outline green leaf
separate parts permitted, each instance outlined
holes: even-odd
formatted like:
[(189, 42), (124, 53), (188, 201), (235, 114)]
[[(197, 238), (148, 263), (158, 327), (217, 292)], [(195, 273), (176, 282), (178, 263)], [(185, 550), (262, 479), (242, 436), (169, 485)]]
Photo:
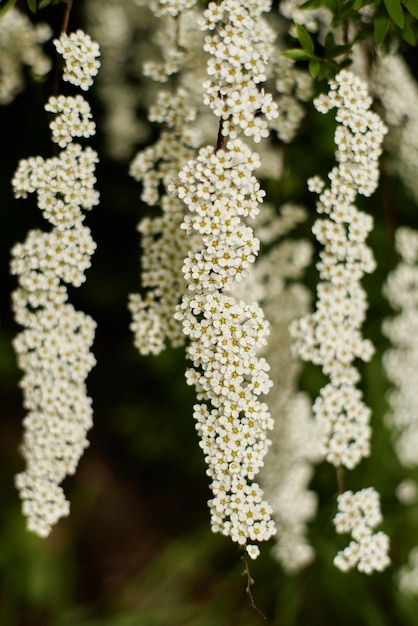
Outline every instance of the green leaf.
[(328, 8), (334, 14), (338, 9), (338, 0), (307, 0), (299, 7), (302, 9)]
[(417, 19), (418, 19), (418, 2), (415, 0), (402, 0), (403, 3), (406, 8), (411, 15)]
[(324, 44), (325, 52), (326, 56), (328, 56), (330, 50), (334, 48), (336, 45), (335, 37), (331, 31), (329, 31), (326, 36)]
[(401, 35), (404, 40), (405, 41), (410, 45), (414, 47), (416, 46), (417, 42), (417, 37), (412, 28), (406, 21)]
[(305, 28), (298, 24), (296, 24), (296, 30), (298, 39), (303, 49), (308, 53), (313, 54), (314, 50), (314, 46), (313, 41), (310, 35)]
[(352, 44), (346, 44), (342, 45), (337, 45), (330, 49), (327, 53), (327, 58), (332, 59), (336, 57), (351, 51), (352, 47)]
[(388, 31), (389, 23), (389, 17), (382, 15), (377, 15), (374, 19), (373, 25), (374, 29), (374, 33), (375, 41), (376, 45), (381, 45), (385, 38)]
[(345, 4), (342, 4), (338, 11), (335, 15), (333, 22), (334, 25), (339, 25), (345, 23), (351, 19), (357, 17), (357, 11), (354, 10), (354, 6), (355, 0), (347, 0)]
[(328, 75), (329, 69), (329, 65), (328, 67), (326, 63), (322, 64), (320, 68), (317, 76), (317, 80), (320, 81), (324, 79)]
[(296, 49), (289, 49), (282, 52), (281, 54), (287, 58), (294, 60), (308, 60), (316, 58), (313, 54), (309, 53), (304, 50), (294, 48)]
[(320, 62), (316, 59), (313, 59), (309, 61), (309, 66), (308, 66), (311, 77), (315, 79), (318, 75), (321, 66)]
[(51, 4), (52, 0), (40, 0), (38, 8), (39, 8), (40, 11), (46, 7)]
[(16, 2), (16, 0), (6, 0), (6, 2), (0, 9), (0, 17), (10, 9)]
[(37, 12), (37, 0), (27, 0), (28, 7), (30, 11), (34, 14)]
[(360, 9), (364, 6), (364, 1), (362, 0), (355, 0), (353, 8), (358, 11)]
[(388, 13), (391, 18), (395, 24), (397, 26), (401, 29), (403, 29), (405, 20), (403, 11), (402, 6), (399, 0), (384, 0), (385, 5)]

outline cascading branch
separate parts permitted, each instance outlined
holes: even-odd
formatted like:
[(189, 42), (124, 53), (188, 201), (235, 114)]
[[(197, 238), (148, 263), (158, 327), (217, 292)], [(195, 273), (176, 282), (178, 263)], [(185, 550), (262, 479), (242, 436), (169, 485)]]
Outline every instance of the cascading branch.
[(203, 30), (215, 31), (205, 38), (205, 50), (211, 55), (207, 67), (209, 78), (204, 84), (204, 100), (219, 120), (217, 146), (201, 148), (197, 158), (184, 165), (173, 191), (189, 208), (182, 225), (188, 235), (199, 235), (195, 250), (190, 251), (184, 262), (183, 272), (188, 287), (175, 314), (190, 342), (185, 352), (194, 365), (186, 373), (188, 383), (195, 385), (199, 402), (193, 409), (214, 497), (209, 502), (212, 530), (230, 536), (232, 540), (245, 547), (251, 557), (256, 558), (260, 552), (256, 542), (269, 539), (275, 532), (270, 508), (258, 483), (254, 482), (270, 443), (267, 434), (272, 427), (272, 420), (266, 404), (260, 400), (260, 395), (267, 393), (271, 385), (266, 359), (256, 356), (270, 329), (259, 306), (233, 297), (233, 285), (246, 275), (258, 252), (260, 242), (246, 222), (257, 215), (264, 193), (253, 173), (258, 165), (258, 157), (240, 138), (241, 133), (257, 142), (269, 134), (266, 119), (277, 117), (277, 108), (269, 95), (257, 86), (265, 79), (265, 63), (272, 34), (261, 14), (270, 8), (270, 2), (224, 0), (221, 4), (210, 3), (200, 22)]
[[(418, 395), (416, 381), (416, 376), (418, 365), (418, 232), (408, 227), (399, 227), (395, 233), (395, 248), (400, 258), (398, 264), (388, 275), (384, 288), (384, 294), (395, 313), (393, 317), (383, 320), (382, 331), (392, 343), (383, 356), (383, 366), (387, 377), (392, 386), (388, 396), (389, 411), (386, 418), (394, 439), (394, 447), (401, 465), (411, 470), (418, 466), (418, 428), (417, 405)], [(408, 563), (402, 566), (398, 573), (398, 581), (401, 591), (418, 595), (418, 547), (416, 546), (409, 551)], [(416, 502), (417, 488), (416, 481), (406, 479), (398, 486), (397, 495), (403, 504), (412, 504)]]
[(270, 325), (268, 342), (262, 353), (271, 367), (269, 374), (274, 383), (268, 397), (268, 403), (275, 426), (270, 435), (271, 443), (260, 473), (260, 483), (273, 510), (272, 515), (277, 531), (271, 553), (287, 573), (296, 573), (309, 564), (315, 556), (315, 552), (308, 539), (308, 522), (314, 518), (317, 510), (317, 494), (308, 488), (314, 472), (314, 464), (321, 461), (318, 425), (312, 417), (312, 404), (308, 395), (298, 389), (298, 381), (302, 364), (299, 357), (292, 353), (292, 341), (288, 329), (291, 321), (307, 313), (311, 308), (311, 293), (301, 281), (302, 276), (312, 259), (312, 246), (306, 239), (292, 238), (291, 231), (306, 220), (307, 212), (303, 207), (289, 203), (280, 207), (277, 215), (265, 205), (257, 221), (255, 231), (264, 247), (264, 253), (253, 267), (246, 290), (253, 294), (261, 290), (259, 299)]
[[(94, 338), (95, 322), (91, 317), (77, 310), (69, 303), (65, 283), (78, 287), (82, 284), (96, 246), (89, 229), (83, 223), (83, 212), (98, 204), (99, 196), (94, 187), (97, 152), (72, 141), (77, 137), (91, 137), (96, 132), (88, 103), (80, 96), (59, 96), (50, 98), (44, 109), (54, 115), (50, 123), (53, 141), (64, 148), (58, 155), (48, 159), (37, 156), (20, 161), (12, 182), (15, 198), (25, 198), (30, 193), (36, 193), (38, 206), (52, 227), (50, 231), (31, 230), (25, 242), (16, 244), (12, 250), (11, 273), (18, 276), (18, 286), (12, 296), (15, 319), (24, 329), (14, 341), (19, 367), (24, 373), (21, 382), (27, 414), (24, 420), (24, 436), (22, 450), (27, 468), (15, 478), (22, 502), (28, 528), (40, 536), (47, 536), (58, 519), (69, 513), (69, 504), (60, 485), (66, 476), (74, 473), (81, 455), (88, 444), (86, 435), (92, 424), (91, 400), (87, 395), (85, 380), (96, 360), (90, 350)], [(53, 43), (65, 59), (64, 80), (87, 90), (99, 68), (99, 48), (86, 33), (78, 32), (69, 36), (64, 34)]]
[[(361, 377), (355, 366), (355, 359), (369, 360), (373, 352), (372, 343), (362, 337), (361, 326), (364, 321), (367, 307), (366, 294), (360, 282), (364, 274), (374, 271), (375, 263), (371, 250), (365, 241), (372, 228), (372, 218), (354, 206), (357, 193), (369, 197), (377, 187), (379, 175), (378, 161), (386, 128), (377, 114), (370, 110), (371, 103), (366, 84), (348, 70), (342, 70), (330, 84), (329, 94), (320, 96), (313, 102), (319, 112), (326, 113), (335, 107), (338, 125), (335, 132), (337, 166), (329, 173), (330, 187), (324, 189), (326, 182), (317, 176), (309, 180), (309, 189), (320, 193), (316, 211), (327, 216), (316, 221), (313, 228), (314, 234), (323, 247), (317, 267), (320, 277), (317, 292), (316, 310), (292, 324), (291, 329), (299, 355), (305, 360), (320, 365), (330, 381), (322, 389), (313, 406), (313, 412), (322, 429), (322, 444), (325, 458), (337, 468), (345, 467), (351, 469), (370, 453), (370, 409), (363, 403), (360, 390), (355, 387)], [(339, 556), (334, 564), (345, 569), (357, 565), (359, 569), (368, 573), (373, 569), (383, 569), (390, 562), (386, 557), (388, 542), (372, 541), (372, 524), (366, 524), (364, 531), (369, 539), (367, 546), (371, 551), (343, 561)], [(338, 501), (339, 513), (348, 496), (340, 494)], [(369, 489), (364, 494), (365, 500), (372, 493)], [(371, 565), (363, 566), (363, 556)]]
[(174, 317), (175, 309), (185, 288), (185, 280), (181, 270), (184, 257), (193, 245), (193, 241), (179, 228), (184, 216), (184, 205), (179, 199), (168, 193), (168, 185), (177, 177), (182, 165), (194, 156), (198, 145), (197, 134), (191, 130), (190, 125), (196, 118), (197, 112), (191, 90), (183, 85), (184, 74), (180, 70), (191, 60), (187, 51), (187, 37), (180, 33), (185, 18), (190, 17), (188, 5), (195, 4), (186, 1), (181, 3), (155, 2), (151, 5), (157, 16), (164, 16), (164, 46), (162, 52), (166, 58), (163, 64), (146, 63), (147, 74), (162, 82), (175, 75), (175, 86), (158, 92), (155, 104), (149, 110), (149, 120), (163, 125), (161, 134), (156, 142), (137, 153), (130, 166), (130, 174), (143, 185), (141, 199), (149, 206), (161, 208), (161, 215), (141, 218), (137, 228), (141, 235), (142, 257), (141, 284), (147, 291), (144, 297), (139, 293), (130, 294), (128, 306), (132, 316), (131, 329), (134, 335), (134, 344), (141, 354), (159, 354), (164, 348), (167, 341), (176, 347), (184, 344), (185, 338), (179, 323)]
[(418, 232), (407, 227), (398, 227), (395, 236), (395, 247), (400, 256), (400, 262), (388, 276), (384, 288), (385, 296), (396, 313), (394, 317), (385, 319), (383, 323), (383, 332), (390, 339), (391, 347), (384, 353), (383, 360), (384, 370), (393, 387), (388, 395), (389, 412), (387, 420), (395, 436), (395, 449), (400, 462), (406, 468), (418, 467), (418, 418), (416, 409), (418, 397), (418, 392), (415, 380), (418, 364)]

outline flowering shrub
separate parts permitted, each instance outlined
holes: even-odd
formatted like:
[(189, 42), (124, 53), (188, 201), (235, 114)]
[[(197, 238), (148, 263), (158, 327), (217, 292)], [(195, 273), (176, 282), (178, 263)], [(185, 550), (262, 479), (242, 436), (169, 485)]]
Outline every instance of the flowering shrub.
[[(13, 170), (7, 170), (13, 196), (5, 206), (16, 231), (4, 247), (10, 250), (12, 329), (6, 339), (15, 352), (25, 413), (15, 480), (28, 530), (52, 541), (82, 517), (76, 511), (66, 520), (86, 472), (88, 486), (101, 472), (88, 467), (100, 447), (144, 485), (165, 484), (164, 462), (170, 465), (175, 494), (167, 500), (179, 502), (185, 519), (192, 515), (193, 501), (186, 486), (188, 470), (199, 483), (205, 527), (243, 563), (249, 606), (275, 624), (294, 624), (308, 616), (302, 598), (295, 600), (295, 618), (284, 612), (280, 585), (266, 585), (257, 603), (252, 585), (273, 570), (280, 581), (292, 581), (314, 572), (327, 571), (327, 594), (337, 594), (332, 578), (370, 590), (368, 580), (390, 589), (397, 611), (365, 612), (364, 624), (387, 623), (387, 615), (400, 614), (417, 593), (417, 423), (415, 402), (418, 229), (414, 212), (417, 197), (418, 90), (413, 59), (418, 38), (418, 11), (413, 0), (279, 0), (153, 0), (87, 1), (57, 0), (29, 0), (17, 9), (10, 0), (0, 7), (0, 103), (11, 117), (25, 106), (25, 88), (30, 95), (28, 144), (51, 156), (27, 156), (24, 140), (15, 141)], [(311, 586), (319, 623), (340, 623), (337, 613), (321, 613), (314, 596), (323, 574)], [(131, 240), (135, 220), (140, 239), (139, 264)], [(358, 606), (345, 623), (364, 623)], [(61, 31), (46, 24), (62, 11)], [(112, 369), (111, 379), (103, 384), (101, 367)], [(32, 196), (44, 222), (31, 215)], [(170, 507), (158, 492), (153, 505)], [(231, 610), (231, 623), (248, 624)], [(130, 405), (139, 385), (145, 396)], [(126, 232), (119, 226), (125, 218), (133, 218)], [(158, 623), (172, 624), (169, 611)], [(116, 516), (120, 523), (130, 517), (126, 511)], [(62, 483), (71, 475), (67, 497)], [(123, 373), (123, 360), (129, 361), (129, 374)], [(119, 348), (108, 357), (111, 342)], [(173, 510), (166, 508), (167, 526)]]

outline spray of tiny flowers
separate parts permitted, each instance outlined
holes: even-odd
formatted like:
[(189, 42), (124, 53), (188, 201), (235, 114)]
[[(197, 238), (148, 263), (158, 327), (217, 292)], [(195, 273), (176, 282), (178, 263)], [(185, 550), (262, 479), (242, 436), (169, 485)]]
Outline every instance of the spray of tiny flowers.
[(148, 206), (161, 208), (162, 215), (141, 218), (137, 228), (141, 235), (142, 255), (142, 287), (148, 289), (145, 297), (138, 293), (130, 295), (129, 306), (132, 316), (131, 330), (134, 334), (134, 343), (141, 354), (159, 354), (164, 348), (167, 340), (174, 346), (183, 345), (185, 339), (180, 323), (173, 317), (180, 295), (185, 289), (185, 281), (182, 271), (183, 260), (193, 245), (193, 241), (180, 227), (184, 214), (184, 204), (167, 191), (169, 186), (176, 178), (183, 164), (195, 156), (199, 136), (189, 127), (198, 114), (193, 101), (197, 98), (184, 82), (185, 77), (181, 69), (190, 62), (192, 51), (186, 54), (187, 36), (182, 36), (183, 27), (191, 12), (186, 6), (179, 8), (173, 16), (173, 7), (153, 3), (157, 15), (164, 14), (164, 41), (171, 43), (162, 47), (167, 59), (161, 64), (146, 64), (147, 72), (160, 82), (168, 81), (171, 76), (175, 76), (176, 86), (171, 89), (159, 90), (155, 103), (150, 107), (148, 117), (150, 121), (161, 124), (163, 129), (158, 140), (136, 155), (130, 166), (130, 174), (143, 185), (141, 198)]
[(269, 391), (268, 362), (256, 355), (270, 331), (259, 304), (236, 299), (231, 294), (234, 284), (242, 279), (258, 254), (259, 242), (245, 221), (255, 217), (264, 194), (253, 172), (258, 165), (258, 158), (239, 136), (243, 134), (257, 141), (268, 134), (267, 121), (256, 112), (261, 111), (270, 119), (278, 115), (273, 100), (257, 85), (265, 79), (264, 54), (272, 35), (262, 17), (262, 11), (269, 9), (269, 3), (249, 2), (239, 3), (234, 0), (227, 0), (219, 4), (210, 3), (200, 23), (202, 30), (212, 32), (205, 38), (205, 50), (211, 55), (207, 67), (208, 78), (204, 85), (205, 100), (219, 121), (217, 146), (201, 148), (196, 159), (188, 163), (179, 174), (179, 183), (172, 188), (189, 210), (182, 225), (187, 234), (198, 233), (200, 249), (188, 253), (182, 270), (187, 283), (187, 290), (176, 313), (190, 342), (185, 352), (194, 365), (186, 373), (188, 382), (196, 387), (198, 403), (193, 409), (214, 497), (209, 502), (213, 531), (225, 534), (247, 549), (247, 553), (255, 559), (259, 552), (257, 542), (269, 539), (275, 531), (269, 506), (258, 483), (253, 481), (261, 466), (269, 444), (267, 433), (273, 426), (267, 405), (258, 398)]
[[(81, 210), (89, 210), (99, 202), (98, 192), (94, 188), (97, 153), (89, 147), (84, 148), (73, 139), (91, 137), (96, 132), (89, 105), (80, 95), (51, 97), (44, 109), (52, 115), (50, 126), (53, 141), (62, 149), (59, 154), (48, 159), (37, 156), (20, 161), (12, 182), (15, 198), (24, 198), (35, 192), (38, 206), (51, 226), (49, 231), (31, 230), (24, 243), (16, 244), (12, 251), (11, 272), (18, 277), (18, 287), (13, 294), (13, 308), (16, 320), (24, 329), (14, 341), (19, 366), (23, 373), (21, 383), (27, 415), (24, 420), (24, 436), (22, 451), (27, 468), (16, 476), (16, 482), (23, 504), (23, 510), (30, 530), (41, 536), (47, 536), (58, 519), (69, 513), (69, 504), (60, 485), (66, 476), (74, 473), (81, 455), (88, 444), (86, 435), (92, 424), (91, 399), (87, 396), (85, 380), (96, 360), (90, 350), (94, 337), (95, 323), (91, 317), (75, 309), (69, 302), (65, 283), (78, 287), (83, 283), (95, 246), (89, 228), (83, 224), (84, 216)], [(64, 60), (64, 81), (88, 90), (99, 67), (99, 48), (83, 31), (77, 31), (53, 41)]]
[(38, 80), (43, 79), (51, 68), (51, 61), (42, 48), (42, 44), (49, 40), (52, 34), (50, 27), (44, 23), (33, 25), (26, 15), (13, 6), (2, 18), (0, 33), (0, 105), (9, 104), (25, 86), (25, 73), (28, 67), (30, 74)]
[[(361, 326), (365, 319), (367, 305), (366, 294), (360, 282), (363, 275), (374, 270), (375, 264), (371, 249), (366, 245), (366, 239), (372, 227), (373, 219), (354, 205), (357, 194), (368, 197), (376, 190), (379, 175), (378, 162), (386, 129), (378, 115), (370, 110), (371, 102), (366, 85), (351, 72), (343, 69), (330, 84), (329, 94), (319, 96), (313, 103), (322, 114), (336, 107), (337, 127), (335, 133), (337, 166), (329, 173), (330, 188), (325, 188), (325, 182), (319, 177), (310, 178), (308, 185), (310, 190), (320, 193), (316, 211), (328, 217), (317, 219), (312, 230), (323, 247), (317, 267), (321, 281), (317, 287), (316, 311), (293, 323), (291, 329), (295, 342), (295, 347), (303, 359), (319, 365), (330, 380), (321, 390), (313, 406), (314, 414), (322, 429), (322, 445), (326, 460), (339, 470), (343, 467), (351, 469), (370, 453), (370, 409), (363, 403), (361, 392), (356, 386), (360, 378), (354, 363), (356, 359), (369, 360), (373, 353), (373, 345), (361, 336)], [(376, 551), (375, 560), (368, 555), (371, 567), (363, 567), (362, 561), (354, 558), (344, 561), (344, 567), (356, 566), (367, 573), (388, 563), (383, 556), (388, 544), (380, 541), (371, 544)], [(362, 502), (370, 499), (375, 504), (374, 490), (362, 491)], [(338, 500), (339, 513), (346, 497), (342, 493)], [(342, 569), (343, 562), (338, 556), (334, 563)], [(366, 527), (369, 531), (374, 525), (367, 523)]]
[(309, 241), (292, 236), (292, 231), (306, 220), (307, 212), (303, 207), (292, 204), (281, 205), (277, 216), (271, 206), (264, 204), (262, 212), (257, 219), (255, 231), (266, 250), (253, 267), (250, 276), (246, 281), (249, 293), (253, 294), (260, 290), (259, 299), (270, 325), (270, 333), (263, 354), (270, 366), (269, 374), (274, 384), (268, 395), (268, 402), (274, 422), (274, 427), (270, 435), (271, 443), (260, 473), (260, 482), (273, 511), (272, 515), (277, 529), (272, 554), (287, 573), (296, 573), (313, 561), (315, 552), (309, 541), (307, 523), (315, 517), (317, 509), (317, 496), (309, 487), (314, 471), (314, 464), (322, 460), (318, 425), (313, 418), (310, 397), (297, 388), (302, 362), (292, 351), (292, 342), (289, 332), (289, 323), (307, 313), (311, 307), (311, 295), (306, 286), (300, 281), (312, 258), (312, 247)]

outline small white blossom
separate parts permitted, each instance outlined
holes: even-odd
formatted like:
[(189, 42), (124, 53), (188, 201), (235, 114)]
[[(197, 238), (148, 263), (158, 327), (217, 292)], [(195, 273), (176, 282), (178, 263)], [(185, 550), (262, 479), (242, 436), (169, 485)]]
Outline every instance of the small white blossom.
[(36, 193), (38, 206), (52, 226), (49, 231), (31, 230), (24, 243), (18, 243), (12, 249), (11, 272), (18, 277), (18, 287), (12, 294), (13, 309), (16, 321), (24, 327), (14, 340), (18, 364), (23, 373), (21, 382), (27, 414), (24, 420), (24, 436), (21, 450), (27, 467), (15, 477), (28, 529), (43, 537), (47, 536), (59, 518), (69, 513), (69, 504), (60, 485), (66, 476), (74, 473), (84, 449), (88, 446), (87, 433), (92, 425), (92, 407), (84, 381), (96, 361), (90, 350), (93, 341), (96, 324), (89, 316), (77, 311), (67, 302), (68, 296), (65, 283), (76, 287), (82, 284), (96, 246), (89, 229), (84, 225), (82, 209), (88, 210), (98, 203), (98, 192), (94, 189), (97, 155), (90, 147), (84, 148), (71, 141), (74, 137), (94, 135), (95, 129), (88, 104), (81, 96), (71, 97), (51, 97), (45, 108), (55, 116), (50, 125), (53, 138), (64, 149), (57, 155), (46, 160), (39, 156), (21, 160), (13, 177), (12, 186), (16, 198), (25, 198), (30, 193)]
[(341, 571), (346, 571), (355, 567), (361, 572), (370, 574), (374, 571), (382, 571), (391, 563), (388, 555), (389, 547), (389, 540), (387, 535), (380, 531), (373, 534), (373, 530), (381, 521), (380, 502), (378, 493), (371, 487), (356, 492), (346, 491), (337, 497), (338, 510), (334, 518), (334, 524), (338, 533), (343, 534), (351, 534), (353, 539), (348, 546), (337, 554), (333, 562)]
[(51, 70), (51, 61), (44, 52), (41, 45), (51, 37), (52, 31), (46, 23), (39, 23), (35, 26), (26, 15), (15, 7), (11, 7), (1, 18), (0, 41), (0, 104), (9, 104), (24, 87), (25, 83), (25, 73), (28, 68), (32, 78), (40, 80)]
[(95, 42), (93, 42), (90, 36), (79, 29), (69, 34), (62, 33), (59, 39), (54, 39), (54, 44), (58, 53), (63, 57), (65, 64), (64, 68), (63, 79), (84, 90), (88, 90), (94, 82), (94, 78), (97, 74), (101, 63), (98, 59), (100, 55), (99, 45)]

